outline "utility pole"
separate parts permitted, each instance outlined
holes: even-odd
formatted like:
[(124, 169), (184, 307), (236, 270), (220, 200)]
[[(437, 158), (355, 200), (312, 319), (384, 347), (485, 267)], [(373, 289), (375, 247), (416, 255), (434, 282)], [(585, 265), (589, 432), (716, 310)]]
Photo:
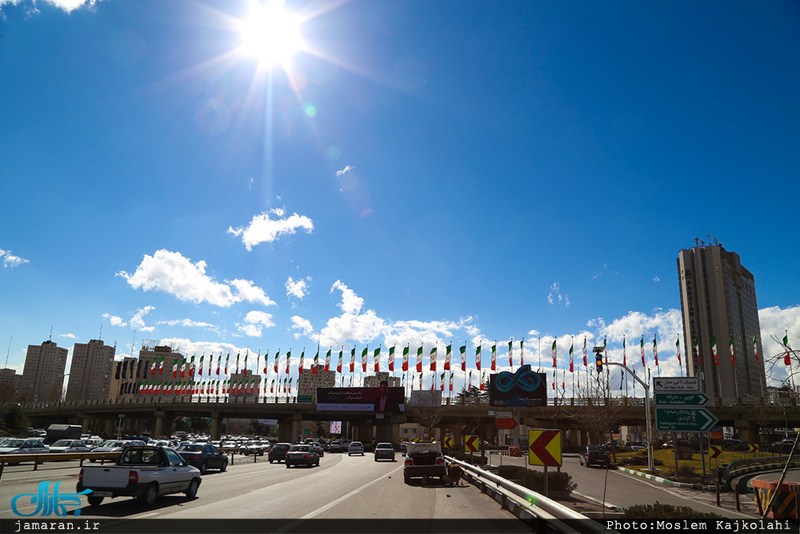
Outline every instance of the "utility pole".
[(655, 473), (652, 445), (652, 433), (650, 413), (650, 403), (649, 384), (643, 381), (624, 364), (613, 362), (609, 362), (605, 365), (613, 366), (612, 365), (621, 367), (631, 375), (635, 380), (641, 384), (644, 389), (645, 393), (646, 430), (647, 440), (648, 464), (648, 468), (651, 473)]

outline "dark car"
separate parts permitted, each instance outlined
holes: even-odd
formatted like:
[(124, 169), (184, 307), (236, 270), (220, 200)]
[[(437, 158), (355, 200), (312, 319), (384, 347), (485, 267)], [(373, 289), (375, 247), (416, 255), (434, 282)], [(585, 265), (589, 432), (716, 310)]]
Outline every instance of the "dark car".
[(404, 465), (404, 477), (405, 483), (409, 484), (413, 478), (420, 478), (427, 479), (430, 477), (436, 477), (441, 478), (447, 476), (447, 467), (440, 443), (435, 442), (433, 443), (408, 443), (407, 448), (406, 457)]
[(276, 443), (271, 448), (268, 453), (268, 459), (270, 463), (276, 462), (285, 461), (286, 459), (286, 455), (292, 445), (288, 443)]
[(302, 445), (293, 445), (286, 454), (285, 461), (286, 467), (288, 468), (294, 465), (305, 465), (309, 467), (315, 466), (319, 466), (320, 462), (320, 458), (313, 446), (304, 444)]
[(608, 449), (602, 446), (596, 445), (589, 445), (582, 450), (580, 454), (580, 464), (588, 467), (591, 465), (600, 465), (607, 468), (610, 467), (610, 455)]
[(227, 455), (218, 450), (214, 445), (199, 443), (181, 445), (177, 450), (181, 457), (189, 464), (199, 469), (201, 474), (204, 475), (208, 469), (219, 469), (220, 473), (226, 471), (228, 463)]
[(377, 461), (380, 459), (387, 459), (395, 462), (395, 453), (394, 446), (390, 443), (386, 442), (382, 442), (377, 444), (374, 449), (374, 460)]

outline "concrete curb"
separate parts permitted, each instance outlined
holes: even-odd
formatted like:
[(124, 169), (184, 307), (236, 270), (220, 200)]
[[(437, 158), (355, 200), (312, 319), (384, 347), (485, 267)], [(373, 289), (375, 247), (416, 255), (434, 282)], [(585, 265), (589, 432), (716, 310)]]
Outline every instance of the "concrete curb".
[(683, 488), (687, 488), (692, 489), (696, 487), (692, 484), (675, 482), (664, 478), (634, 470), (619, 466), (616, 466), (617, 470), (643, 478), (657, 482), (666, 485), (674, 487)]
[(573, 490), (572, 494), (576, 495), (586, 500), (588, 500), (606, 508), (616, 511), (621, 511), (625, 508), (609, 503), (607, 500), (605, 503), (600, 499), (595, 498)]

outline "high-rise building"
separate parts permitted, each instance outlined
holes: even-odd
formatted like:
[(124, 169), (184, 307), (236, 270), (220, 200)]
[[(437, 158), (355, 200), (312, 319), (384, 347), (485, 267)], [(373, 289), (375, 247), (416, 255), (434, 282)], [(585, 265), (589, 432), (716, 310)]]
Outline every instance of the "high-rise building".
[(145, 369), (143, 361), (131, 356), (126, 356), (121, 360), (117, 360), (114, 364), (115, 368), (114, 373), (111, 379), (110, 390), (110, 399), (115, 400), (119, 399), (123, 400), (127, 400), (132, 398), (139, 393), (140, 386), (149, 374), (149, 369)]
[(389, 372), (379, 372), (372, 375), (366, 376), (364, 380), (364, 387), (378, 387), (381, 381), (387, 380), (389, 387), (402, 387), (402, 377), (397, 377), (391, 376)]
[(720, 244), (698, 246), (680, 251), (677, 261), (680, 288), (687, 375), (699, 377), (704, 392), (713, 397), (733, 397), (762, 396), (766, 394), (766, 381), (754, 277), (741, 263), (739, 255), (725, 250)]
[(88, 344), (74, 343), (73, 352), (65, 401), (108, 400), (110, 396), (110, 389), (114, 368), (115, 347), (107, 345), (101, 340), (90, 340)]
[(18, 375), (14, 369), (8, 368), (0, 369), (0, 402), (19, 402), (19, 397), (22, 387), (22, 375)]
[(324, 365), (318, 365), (316, 374), (313, 371), (313, 367), (305, 369), (299, 374), (298, 381), (298, 402), (316, 402), (316, 392), (318, 388), (330, 388), (335, 387), (336, 375), (336, 371), (324, 371)]
[(59, 348), (56, 343), (49, 340), (44, 342), (40, 346), (28, 345), (23, 372), (21, 395), (23, 402), (55, 402), (61, 399), (64, 374), (68, 352), (67, 348)]

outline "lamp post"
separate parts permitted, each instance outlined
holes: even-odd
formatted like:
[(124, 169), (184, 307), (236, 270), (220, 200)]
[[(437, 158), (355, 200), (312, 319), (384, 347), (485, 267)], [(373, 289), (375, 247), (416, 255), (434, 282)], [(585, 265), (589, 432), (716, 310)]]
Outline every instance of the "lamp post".
[(645, 392), (645, 407), (647, 443), (648, 461), (648, 468), (651, 473), (655, 473), (652, 443), (652, 433), (650, 413), (650, 401), (649, 384), (643, 381), (626, 366), (620, 363), (613, 362), (609, 362), (605, 365), (613, 366), (619, 366), (626, 370), (631, 376), (641, 384)]
[(117, 437), (117, 441), (121, 439), (121, 432), (125, 416), (125, 414), (119, 414), (118, 417)]

